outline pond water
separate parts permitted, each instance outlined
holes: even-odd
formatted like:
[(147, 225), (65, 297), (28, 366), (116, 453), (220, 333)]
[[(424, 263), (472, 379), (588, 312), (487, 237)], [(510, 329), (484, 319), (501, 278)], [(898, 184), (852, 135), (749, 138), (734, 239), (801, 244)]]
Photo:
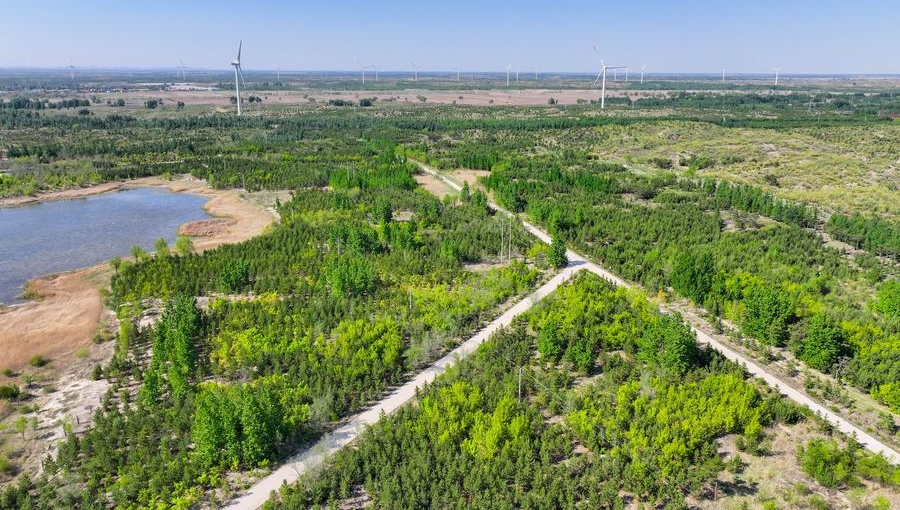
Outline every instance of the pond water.
[(34, 277), (86, 267), (115, 257), (129, 255), (131, 247), (136, 244), (150, 251), (155, 241), (161, 237), (173, 245), (178, 227), (185, 222), (210, 218), (202, 207), (208, 199), (195, 195), (171, 192), (157, 188), (137, 188), (77, 199), (47, 202), (0, 209), (0, 303), (11, 304), (16, 303), (26, 281)]

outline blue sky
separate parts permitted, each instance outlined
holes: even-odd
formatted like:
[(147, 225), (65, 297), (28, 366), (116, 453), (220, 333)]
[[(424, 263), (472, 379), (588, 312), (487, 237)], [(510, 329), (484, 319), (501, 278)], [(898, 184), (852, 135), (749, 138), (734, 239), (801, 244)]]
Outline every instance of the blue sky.
[(646, 62), (648, 72), (703, 72), (766, 73), (777, 66), (786, 74), (813, 73), (900, 73), (900, 2), (895, 0), (821, 1), (803, 0), (716, 1), (712, 0), (649, 1), (559, 0), (553, 2), (465, 0), (437, 2), (403, 0), (384, 2), (350, 0), (234, 2), (230, 0), (208, 1), (4, 0), (0, 12), (4, 21), (0, 34), (0, 67), (99, 67), (174, 68), (181, 59), (187, 67), (227, 70), (240, 38), (244, 39), (244, 69), (345, 70), (357, 68), (356, 59), (390, 70), (409, 70), (413, 61), (430, 70), (501, 71), (512, 61), (523, 71), (593, 71), (598, 63), (591, 46), (597, 45), (607, 62), (639, 68)]

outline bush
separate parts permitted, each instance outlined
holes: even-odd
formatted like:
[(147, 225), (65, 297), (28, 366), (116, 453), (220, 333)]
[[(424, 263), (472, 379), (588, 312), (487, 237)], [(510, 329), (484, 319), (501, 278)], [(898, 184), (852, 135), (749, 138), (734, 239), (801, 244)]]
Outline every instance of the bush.
[(828, 488), (836, 488), (854, 484), (855, 480), (852, 475), (854, 461), (852, 453), (848, 450), (842, 450), (834, 440), (826, 440), (819, 438), (811, 439), (807, 444), (798, 446), (798, 459), (804, 471), (819, 483)]
[(0, 399), (11, 400), (15, 399), (19, 396), (20, 392), (18, 386), (14, 385), (0, 385)]
[(29, 360), (29, 364), (34, 367), (42, 367), (48, 364), (50, 360), (40, 355), (35, 355)]

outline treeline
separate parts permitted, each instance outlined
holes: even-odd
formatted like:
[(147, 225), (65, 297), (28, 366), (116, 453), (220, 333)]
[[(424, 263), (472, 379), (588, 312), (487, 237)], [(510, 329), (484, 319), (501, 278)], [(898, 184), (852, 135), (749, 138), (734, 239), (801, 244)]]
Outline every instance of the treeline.
[[(713, 496), (708, 484), (726, 467), (717, 450), (716, 437), (739, 433), (745, 451), (755, 453), (765, 450), (765, 426), (774, 423), (793, 423), (803, 418), (799, 409), (775, 395), (765, 395), (746, 382), (740, 368), (698, 347), (688, 327), (678, 317), (660, 317), (643, 296), (614, 288), (592, 275), (584, 274), (539, 305), (533, 312), (495, 335), (477, 351), (419, 393), (417, 403), (405, 406), (364, 432), (352, 448), (341, 450), (321, 469), (282, 489), (268, 504), (269, 509), (336, 507), (349, 504), (396, 508), (615, 508), (634, 499), (659, 507), (683, 507), (686, 496), (703, 499)], [(546, 350), (550, 327), (564, 354), (561, 359)], [(577, 375), (588, 374), (587, 382), (576, 384)], [(582, 356), (590, 361), (574, 371)]]
[(837, 213), (831, 215), (825, 226), (826, 231), (837, 239), (852, 245), (858, 249), (862, 249), (880, 255), (888, 256), (900, 262), (900, 223), (890, 221), (873, 216), (867, 217), (857, 214), (851, 216)]
[(27, 110), (60, 109), (66, 109), (86, 107), (92, 106), (88, 99), (79, 99), (75, 98), (56, 101), (55, 102), (48, 99), (34, 99), (22, 97), (16, 97), (6, 101), (0, 98), (0, 109)]

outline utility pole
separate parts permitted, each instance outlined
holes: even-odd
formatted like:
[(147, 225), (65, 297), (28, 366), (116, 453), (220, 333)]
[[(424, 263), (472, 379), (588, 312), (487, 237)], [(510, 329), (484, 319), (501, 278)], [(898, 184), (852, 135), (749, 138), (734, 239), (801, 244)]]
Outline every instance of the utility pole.
[(521, 401), (522, 399), (522, 374), (523, 368), (520, 366), (518, 370), (518, 400)]

